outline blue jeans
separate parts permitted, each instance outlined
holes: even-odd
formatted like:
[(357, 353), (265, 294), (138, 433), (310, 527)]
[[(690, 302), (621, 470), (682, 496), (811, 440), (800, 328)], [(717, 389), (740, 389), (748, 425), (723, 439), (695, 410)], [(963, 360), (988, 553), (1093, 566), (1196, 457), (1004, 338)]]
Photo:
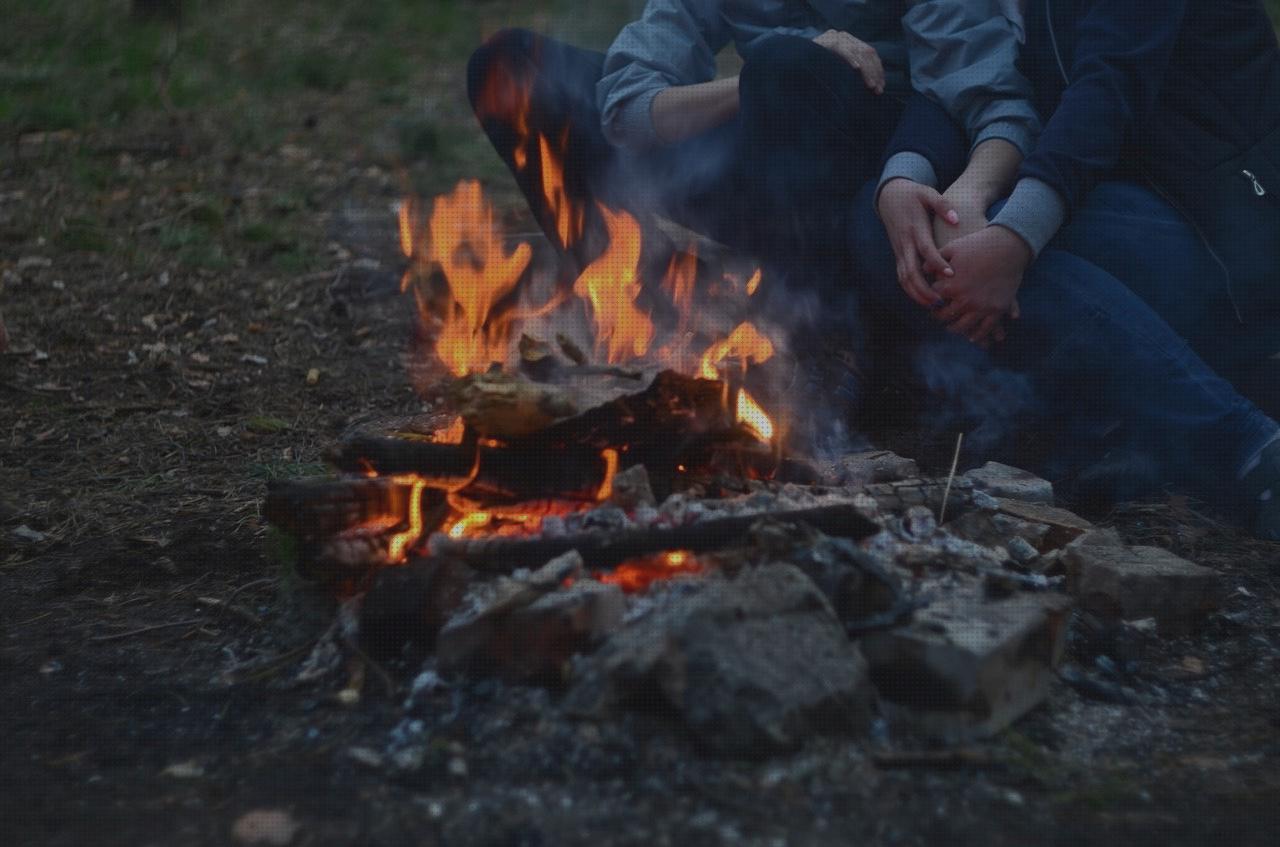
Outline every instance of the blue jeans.
[[(987, 353), (948, 333), (924, 310), (908, 299), (897, 284), (894, 259), (883, 225), (873, 209), (874, 185), (868, 184), (859, 195), (851, 234), (858, 290), (867, 310), (895, 337), (915, 347), (915, 371), (934, 392), (973, 405), (972, 394), (990, 398), (993, 385), (1007, 387), (994, 393), (1019, 408), (1000, 408), (998, 401), (960, 410), (973, 424), (1003, 436), (1009, 427), (1033, 424), (1047, 431), (1054, 445), (1046, 470), (1053, 477), (1076, 474), (1099, 461), (1105, 448), (1113, 464), (1128, 470), (1116, 476), (1116, 496), (1133, 496), (1145, 489), (1171, 484), (1189, 485), (1212, 494), (1215, 484), (1233, 478), (1240, 465), (1280, 429), (1211, 368), (1157, 312), (1106, 268), (1053, 242), (1029, 268), (1019, 292), (1021, 319), (1009, 322), (1007, 339)], [(1147, 254), (1146, 272), (1155, 280), (1174, 287), (1183, 280), (1182, 269)], [(1131, 270), (1142, 262), (1123, 255), (1119, 242), (1094, 254), (1117, 270)], [(1174, 237), (1164, 247), (1168, 262), (1186, 261)], [(1096, 218), (1081, 214), (1076, 223), (1104, 219), (1101, 206)], [(1091, 197), (1085, 213), (1095, 210)], [(1088, 237), (1078, 229), (1071, 237)]]

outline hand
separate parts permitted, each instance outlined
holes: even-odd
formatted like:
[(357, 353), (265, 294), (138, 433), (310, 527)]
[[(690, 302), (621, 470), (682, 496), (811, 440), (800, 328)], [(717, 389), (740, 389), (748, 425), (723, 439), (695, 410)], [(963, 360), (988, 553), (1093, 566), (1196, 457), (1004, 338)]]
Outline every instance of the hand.
[(881, 190), (877, 210), (886, 228), (897, 262), (897, 276), (899, 284), (910, 299), (925, 308), (934, 308), (941, 305), (941, 299), (930, 286), (924, 275), (949, 277), (954, 273), (938, 249), (932, 228), (931, 215), (951, 226), (959, 224), (959, 217), (936, 190), (904, 178), (890, 180)]
[(1033, 257), (1030, 247), (1010, 229), (992, 225), (954, 241), (940, 252), (955, 270), (954, 276), (935, 285), (933, 291), (949, 302), (934, 315), (947, 325), (949, 331), (962, 335), (978, 346), (986, 348), (1005, 339), (1003, 320), (1005, 316), (1016, 319), (1021, 315), (1016, 297), (1024, 273)]
[(870, 45), (845, 32), (831, 29), (814, 39), (815, 43), (837, 54), (861, 74), (867, 87), (871, 89), (877, 94), (883, 94), (885, 82), (885, 75), (882, 63), (876, 50)]
[(958, 214), (958, 225), (941, 218), (935, 218), (933, 222), (933, 236), (939, 250), (956, 240), (979, 231), (987, 226), (989, 222), (986, 212), (989, 204), (957, 182), (943, 193), (943, 200)]

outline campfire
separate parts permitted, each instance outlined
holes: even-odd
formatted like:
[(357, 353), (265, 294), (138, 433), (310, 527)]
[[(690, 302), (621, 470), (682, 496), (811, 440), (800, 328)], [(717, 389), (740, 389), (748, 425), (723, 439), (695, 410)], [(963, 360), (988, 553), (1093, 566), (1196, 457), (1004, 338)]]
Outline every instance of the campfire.
[[(566, 688), (566, 710), (597, 717), (638, 702), (664, 701), (713, 748), (740, 751), (793, 746), (809, 732), (861, 726), (874, 697), (883, 716), (903, 715), (930, 734), (952, 740), (992, 734), (1043, 700), (1063, 650), (1070, 597), (1057, 591), (1092, 567), (1101, 548), (1147, 567), (1152, 556), (1097, 537), (1088, 522), (1053, 506), (1051, 485), (1003, 465), (926, 479), (912, 461), (876, 451), (813, 460), (793, 433), (787, 386), (795, 382), (783, 328), (760, 317), (757, 292), (770, 283), (759, 268), (657, 219), (641, 220), (624, 210), (576, 205), (564, 188), (563, 143), (524, 131), (517, 168), (535, 168), (551, 215), (546, 243), (509, 237), (477, 181), (464, 181), (432, 202), (404, 199), (397, 222), (405, 268), (401, 288), (413, 301), (418, 327), (408, 356), (410, 379), (425, 396), (440, 398), (420, 419), (352, 435), (330, 450), (331, 475), (271, 484), (263, 511), (269, 522), (295, 539), (299, 572), (329, 587), (358, 618), (359, 657), (427, 659), (445, 674), (484, 674)], [(1164, 563), (1177, 578), (1203, 577), (1178, 560)], [(1210, 607), (1167, 614), (1178, 624)]]

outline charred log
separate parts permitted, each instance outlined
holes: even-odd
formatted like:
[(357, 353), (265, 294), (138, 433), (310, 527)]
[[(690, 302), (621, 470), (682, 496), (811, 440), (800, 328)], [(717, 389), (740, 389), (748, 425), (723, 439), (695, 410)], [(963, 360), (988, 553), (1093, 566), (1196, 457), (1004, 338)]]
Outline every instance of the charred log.
[(480, 570), (508, 573), (520, 568), (536, 567), (571, 550), (577, 550), (588, 568), (607, 568), (631, 559), (671, 550), (689, 550), (697, 554), (727, 549), (748, 542), (747, 532), (761, 520), (801, 523), (830, 536), (860, 540), (876, 533), (880, 528), (849, 503), (807, 509), (710, 519), (689, 526), (636, 529), (610, 532), (596, 531), (556, 538), (486, 538), (457, 540), (439, 536), (431, 538), (430, 549), (433, 555), (458, 559)]

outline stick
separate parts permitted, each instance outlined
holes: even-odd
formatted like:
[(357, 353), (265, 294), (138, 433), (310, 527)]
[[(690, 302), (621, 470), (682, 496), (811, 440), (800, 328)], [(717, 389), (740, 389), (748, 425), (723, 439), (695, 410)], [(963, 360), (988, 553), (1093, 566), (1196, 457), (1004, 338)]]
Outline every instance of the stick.
[(102, 642), (121, 639), (153, 631), (170, 628), (208, 623), (208, 619), (200, 618), (152, 625), (125, 632), (95, 637), (88, 640), (95, 642)]
[(861, 539), (877, 533), (880, 528), (849, 503), (807, 509), (711, 519), (687, 526), (627, 530), (612, 532), (589, 532), (558, 538), (487, 538), (454, 540), (438, 533), (430, 539), (429, 548), (434, 555), (459, 559), (481, 570), (509, 573), (523, 567), (535, 568), (571, 550), (578, 550), (588, 568), (610, 567), (637, 557), (670, 550), (686, 550), (701, 553), (725, 549), (744, 543), (746, 534), (760, 520), (803, 523), (832, 536)]
[(963, 438), (963, 432), (959, 432), (957, 438), (956, 446), (950, 470), (944, 491), (938, 522), (939, 525), (945, 523), (945, 518), (948, 499), (957, 468), (960, 455)]

